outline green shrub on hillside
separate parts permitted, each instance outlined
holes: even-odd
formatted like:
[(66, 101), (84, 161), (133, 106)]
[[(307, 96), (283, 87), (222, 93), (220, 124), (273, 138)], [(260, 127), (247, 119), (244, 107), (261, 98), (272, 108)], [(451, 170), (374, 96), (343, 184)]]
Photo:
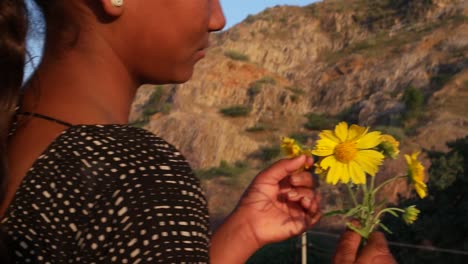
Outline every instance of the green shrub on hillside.
[(305, 94), (305, 91), (302, 89), (296, 86), (291, 86), (284, 88), (286, 89), (297, 95), (301, 95)]
[(262, 78), (257, 81), (258, 83), (263, 84), (269, 84), (274, 85), (276, 84), (276, 80), (272, 77), (270, 76), (266, 76)]
[(257, 82), (254, 82), (250, 84), (248, 89), (247, 92), (248, 94), (251, 98), (254, 97), (261, 92), (262, 86), (263, 85)]
[(231, 117), (242, 117), (247, 116), (250, 114), (251, 110), (251, 108), (247, 106), (239, 105), (235, 105), (237, 106), (233, 106), (221, 109), (220, 112), (221, 113), (226, 116)]
[(339, 120), (335, 118), (325, 114), (323, 114), (310, 113), (306, 115), (307, 121), (307, 123), (303, 126), (306, 128), (310, 130), (316, 130), (333, 129), (333, 128), (339, 121)]
[(404, 92), (404, 94), (402, 99), (405, 106), (405, 112), (403, 115), (403, 120), (406, 121), (412, 119), (418, 118), (422, 112), (424, 105), (424, 97), (423, 93), (421, 89), (418, 89), (412, 86), (409, 86)]
[(289, 137), (294, 139), (301, 144), (305, 145), (307, 142), (309, 138), (309, 135), (308, 134), (300, 133), (293, 133), (295, 134), (291, 134)]
[(451, 80), (454, 74), (437, 74), (439, 75), (432, 76), (431, 79), (431, 83), (433, 84), (439, 89), (441, 88)]
[(198, 178), (202, 180), (209, 180), (214, 178), (223, 176), (226, 177), (234, 177), (239, 175), (245, 172), (248, 168), (247, 163), (237, 162), (233, 165), (232, 165), (227, 162), (223, 160), (222, 159), (219, 166), (206, 169), (195, 170), (195, 173)]
[(149, 121), (151, 117), (155, 114), (160, 112), (164, 114), (168, 114), (170, 112), (172, 105), (168, 103), (162, 103), (162, 99), (164, 95), (165, 91), (163, 86), (156, 85), (148, 100), (142, 108), (143, 108), (141, 116), (139, 119), (129, 124), (136, 127), (144, 127)]
[(229, 51), (225, 51), (224, 54), (225, 56), (233, 60), (242, 61), (248, 61), (251, 59), (248, 56), (240, 52), (232, 50), (227, 50)]
[(250, 97), (253, 97), (261, 92), (261, 90), (265, 84), (275, 85), (276, 84), (276, 80), (273, 77), (267, 76), (264, 77), (251, 83), (250, 84), (248, 89), (247, 92)]
[(270, 162), (280, 156), (281, 152), (280, 146), (270, 146), (268, 147), (263, 147), (253, 155), (255, 159), (256, 158), (259, 159), (264, 162)]
[(251, 132), (253, 133), (258, 132), (262, 132), (266, 130), (267, 130), (266, 126), (262, 124), (256, 124), (255, 126), (247, 128), (246, 131), (247, 132)]

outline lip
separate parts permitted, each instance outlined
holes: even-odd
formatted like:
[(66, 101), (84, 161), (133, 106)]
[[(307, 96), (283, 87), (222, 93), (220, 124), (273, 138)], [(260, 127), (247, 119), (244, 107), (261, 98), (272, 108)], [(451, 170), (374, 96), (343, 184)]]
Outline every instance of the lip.
[(205, 57), (206, 57), (206, 51), (207, 49), (210, 45), (208, 38), (198, 50), (197, 49), (196, 55), (197, 59), (201, 59)]
[(205, 57), (206, 55), (206, 51), (205, 49), (201, 49), (197, 51), (196, 54), (197, 59), (201, 59)]

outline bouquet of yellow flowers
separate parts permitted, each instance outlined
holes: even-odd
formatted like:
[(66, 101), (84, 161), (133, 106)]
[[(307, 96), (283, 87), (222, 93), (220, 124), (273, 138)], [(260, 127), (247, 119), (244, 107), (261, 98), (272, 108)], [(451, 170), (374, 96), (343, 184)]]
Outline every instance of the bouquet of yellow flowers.
[[(399, 142), (392, 136), (376, 131), (369, 132), (369, 128), (356, 125), (348, 126), (347, 122), (341, 122), (336, 126), (334, 131), (326, 130), (320, 132), (319, 139), (313, 148), (305, 148), (299, 145), (294, 139), (286, 137), (282, 139), (281, 148), (289, 157), (304, 155), (316, 157), (315, 172), (329, 185), (346, 184), (353, 207), (329, 212), (324, 214), (325, 216), (338, 215), (343, 215), (349, 220), (346, 225), (366, 239), (374, 229), (380, 227), (387, 232), (392, 233), (380, 220), (383, 215), (387, 213), (397, 217), (401, 216), (408, 225), (416, 221), (420, 211), (414, 205), (406, 208), (388, 207), (384, 201), (376, 201), (377, 194), (383, 187), (392, 182), (401, 179), (407, 179), (408, 183), (413, 186), (418, 196), (423, 199), (427, 194), (427, 187), (424, 181), (424, 167), (418, 159), (419, 151), (409, 155), (404, 154), (408, 168), (406, 174), (392, 177), (377, 185), (375, 179), (380, 166), (386, 157), (396, 159), (399, 154)], [(360, 221), (358, 226), (352, 225), (350, 220)]]

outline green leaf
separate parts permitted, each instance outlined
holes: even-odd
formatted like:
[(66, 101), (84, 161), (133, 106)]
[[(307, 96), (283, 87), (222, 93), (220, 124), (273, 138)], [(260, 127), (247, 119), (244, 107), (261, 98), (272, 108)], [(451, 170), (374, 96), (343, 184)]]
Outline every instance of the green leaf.
[(359, 205), (355, 207), (348, 210), (348, 212), (344, 215), (347, 217), (353, 216), (354, 215), (360, 211), (364, 209), (364, 207), (360, 205)]
[(387, 211), (385, 211), (396, 217), (400, 217), (399, 216), (395, 211), (391, 210)]
[(385, 231), (390, 234), (393, 234), (391, 230), (383, 224), (381, 223), (379, 223), (379, 226)]
[(350, 223), (346, 223), (346, 226), (350, 229), (354, 231), (360, 235), (362, 237), (367, 239), (367, 235), (363, 232), (364, 231), (357, 228)]
[(343, 209), (341, 210), (336, 210), (330, 211), (328, 212), (323, 214), (324, 218), (325, 217), (333, 216), (338, 215), (348, 214), (346, 213), (350, 210), (348, 209)]

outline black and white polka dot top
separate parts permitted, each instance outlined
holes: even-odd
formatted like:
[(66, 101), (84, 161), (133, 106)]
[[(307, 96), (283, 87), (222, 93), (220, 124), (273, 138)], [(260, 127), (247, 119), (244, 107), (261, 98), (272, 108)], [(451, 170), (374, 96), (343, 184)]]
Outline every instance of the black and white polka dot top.
[(186, 160), (174, 147), (146, 130), (123, 125), (76, 125), (65, 130), (36, 161), (25, 177), (1, 224), (14, 262), (21, 263), (209, 263), (209, 220), (206, 201), (199, 184)]

